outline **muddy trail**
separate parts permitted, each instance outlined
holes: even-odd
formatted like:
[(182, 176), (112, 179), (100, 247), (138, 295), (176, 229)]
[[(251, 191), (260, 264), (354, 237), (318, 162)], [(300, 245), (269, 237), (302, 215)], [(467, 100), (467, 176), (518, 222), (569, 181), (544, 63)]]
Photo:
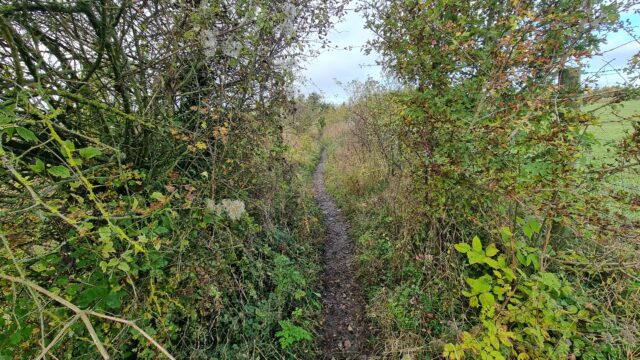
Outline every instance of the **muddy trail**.
[(354, 246), (347, 233), (347, 224), (344, 217), (325, 188), (324, 180), (325, 166), (327, 158), (327, 150), (323, 149), (320, 162), (314, 174), (313, 179), (315, 198), (324, 215), (325, 233), (324, 267), (323, 316), (323, 329), (321, 347), (323, 354), (322, 359), (365, 359), (366, 337), (364, 321), (364, 303), (361, 292), (356, 280), (356, 267), (354, 257)]

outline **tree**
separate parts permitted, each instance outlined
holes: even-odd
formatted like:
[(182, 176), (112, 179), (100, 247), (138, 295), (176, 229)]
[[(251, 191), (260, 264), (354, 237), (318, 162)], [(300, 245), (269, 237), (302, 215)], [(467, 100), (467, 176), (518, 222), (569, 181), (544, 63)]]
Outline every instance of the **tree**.
[[(590, 143), (583, 130), (595, 119), (588, 114), (567, 107), (568, 102), (580, 92), (581, 88), (563, 89), (556, 81), (560, 72), (571, 64), (580, 64), (597, 50), (605, 32), (618, 28), (618, 4), (598, 1), (589, 2), (585, 12), (585, 1), (491, 1), (463, 3), (444, 0), (440, 1), (375, 1), (360, 5), (367, 18), (367, 25), (377, 36), (369, 44), (369, 51), (376, 50), (382, 55), (381, 64), (411, 90), (398, 95), (405, 108), (401, 118), (403, 142), (411, 149), (420, 172), (416, 175), (427, 188), (425, 201), (434, 207), (433, 214), (443, 222), (459, 221), (479, 212), (490, 212), (506, 199), (512, 199), (511, 211), (517, 210), (519, 204), (527, 204), (528, 210), (551, 217), (560, 216), (566, 221), (576, 213), (561, 204), (575, 203), (575, 197), (567, 195), (567, 187), (582, 184), (577, 191), (584, 195), (593, 192), (593, 183), (582, 182), (586, 169), (574, 166)], [(555, 212), (558, 208), (567, 209), (561, 216)]]

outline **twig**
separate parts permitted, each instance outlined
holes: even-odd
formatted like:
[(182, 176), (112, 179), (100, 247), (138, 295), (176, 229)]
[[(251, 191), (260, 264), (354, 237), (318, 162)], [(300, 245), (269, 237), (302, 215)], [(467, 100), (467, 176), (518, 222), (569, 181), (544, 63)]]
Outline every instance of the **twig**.
[[(76, 316), (82, 320), (90, 334), (98, 350), (104, 359), (109, 359), (109, 356), (88, 318), (87, 314), (100, 318), (105, 319), (124, 324), (136, 330), (170, 360), (176, 360), (167, 350), (148, 334), (132, 321), (112, 316), (107, 315), (90, 310), (82, 310), (72, 303), (28, 280), (15, 277), (0, 273), (0, 278), (13, 282), (21, 284), (39, 292), (56, 301), (68, 308), (76, 314)], [(54, 345), (49, 344), (48, 348)], [(60, 333), (55, 337), (61, 336)]]
[(111, 316), (99, 313), (90, 310), (86, 312), (91, 315), (127, 325), (136, 330), (151, 343), (169, 359), (174, 360), (176, 359), (162, 346), (159, 343), (132, 321)]
[(102, 357), (106, 360), (110, 359), (110, 358), (87, 316), (86, 312), (82, 310), (75, 305), (61, 297), (51, 292), (28, 280), (7, 275), (0, 273), (0, 278), (13, 282), (21, 284), (41, 293), (65, 306), (77, 314), (83, 322)]
[(44, 348), (35, 360), (38, 360), (43, 359), (55, 344), (57, 344), (64, 335), (69, 328), (79, 319), (79, 315), (76, 314), (72, 319), (67, 322), (54, 338), (49, 344), (46, 348)]

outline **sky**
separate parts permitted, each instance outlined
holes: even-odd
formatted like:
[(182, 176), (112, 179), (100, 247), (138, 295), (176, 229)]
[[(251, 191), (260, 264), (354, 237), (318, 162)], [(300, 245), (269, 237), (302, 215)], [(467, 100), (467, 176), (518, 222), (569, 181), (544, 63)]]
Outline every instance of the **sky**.
[[(597, 84), (601, 86), (626, 84), (629, 78), (618, 69), (624, 68), (633, 55), (640, 52), (640, 41), (635, 40), (631, 35), (624, 31), (619, 32), (608, 34), (606, 43), (601, 46), (602, 55), (593, 57), (587, 65), (585, 70), (586, 74), (583, 75), (585, 79), (593, 75), (589, 73), (598, 72)], [(623, 20), (628, 20), (633, 28), (634, 33), (640, 40), (640, 15), (633, 13), (627, 13), (622, 15)]]
[[(324, 95), (326, 100), (333, 103), (340, 103), (346, 100), (348, 96), (341, 86), (337, 84), (336, 80), (346, 83), (352, 80), (364, 81), (370, 76), (376, 79), (381, 79), (382, 69), (376, 63), (377, 54), (365, 55), (362, 48), (365, 43), (374, 36), (372, 32), (364, 28), (365, 22), (361, 14), (350, 10), (341, 22), (330, 32), (329, 37), (333, 47), (338, 48), (322, 52), (319, 56), (309, 60), (303, 66), (302, 76), (310, 80), (300, 84), (302, 92), (308, 94), (315, 91)], [(351, 47), (351, 49), (344, 48)]]
[[(365, 55), (362, 50), (363, 45), (375, 35), (364, 27), (365, 22), (361, 13), (349, 11), (341, 22), (330, 32), (329, 37), (334, 49), (326, 50), (319, 55), (310, 59), (303, 64), (302, 77), (308, 80), (299, 82), (298, 86), (301, 92), (305, 94), (316, 92), (323, 94), (327, 102), (340, 103), (347, 100), (348, 95), (336, 81), (346, 83), (352, 80), (364, 81), (369, 77), (380, 80), (382, 76), (382, 69), (376, 65), (377, 54)], [(624, 75), (615, 70), (624, 67), (630, 58), (640, 51), (640, 42), (635, 40), (624, 31), (607, 35), (607, 41), (602, 47), (604, 54), (592, 58), (586, 65), (584, 79), (594, 75), (588, 73), (603, 70), (596, 81), (599, 86), (611, 85), (624, 83), (626, 79)], [(629, 20), (640, 37), (640, 15), (628, 13), (621, 17)]]

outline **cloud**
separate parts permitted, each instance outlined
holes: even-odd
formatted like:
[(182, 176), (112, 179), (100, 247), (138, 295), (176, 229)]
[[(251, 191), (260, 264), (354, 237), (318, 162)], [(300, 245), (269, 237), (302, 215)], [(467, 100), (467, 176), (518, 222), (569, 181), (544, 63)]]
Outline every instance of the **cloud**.
[[(365, 55), (362, 50), (367, 41), (375, 36), (372, 32), (364, 28), (365, 21), (361, 14), (354, 11), (349, 11), (342, 20), (328, 36), (332, 44), (332, 49), (327, 50), (303, 64), (304, 69), (300, 74), (309, 81), (299, 81), (298, 87), (302, 93), (307, 94), (314, 92), (322, 93), (327, 101), (339, 103), (347, 100), (348, 95), (335, 81), (346, 83), (352, 80), (365, 81), (369, 76), (379, 80), (383, 79), (381, 66), (376, 65), (377, 53)], [(594, 57), (585, 63), (585, 80), (595, 76), (591, 73), (603, 70), (594, 81), (601, 86), (625, 83), (626, 75), (618, 71), (626, 66), (630, 58), (640, 51), (640, 43), (624, 31), (608, 34), (606, 43), (602, 45), (603, 54)], [(633, 29), (640, 28), (640, 15), (629, 11), (622, 16), (624, 20), (628, 20)]]
[(381, 79), (381, 68), (376, 65), (377, 54), (365, 55), (362, 49), (366, 42), (373, 37), (373, 33), (364, 28), (365, 22), (361, 14), (354, 11), (349, 11), (342, 20), (329, 35), (329, 39), (332, 45), (332, 49), (324, 51), (320, 55), (308, 60), (303, 66), (302, 76), (308, 79), (306, 83), (301, 82), (300, 86), (302, 93), (321, 92), (329, 102), (339, 103), (346, 100), (348, 96), (336, 82), (336, 80), (345, 83), (352, 80), (366, 80), (369, 76), (377, 79)]
[[(622, 71), (627, 66), (630, 59), (636, 54), (640, 52), (640, 42), (634, 38), (638, 34), (631, 35), (625, 31), (619, 31), (607, 35), (606, 42), (601, 46), (600, 55), (595, 56), (586, 63), (585, 70), (587, 73), (585, 79), (593, 79), (598, 85), (603, 86), (621, 84), (629, 84), (629, 76)], [(629, 12), (622, 15), (622, 19), (629, 22), (632, 30), (636, 30), (640, 25), (640, 15), (633, 12)]]

